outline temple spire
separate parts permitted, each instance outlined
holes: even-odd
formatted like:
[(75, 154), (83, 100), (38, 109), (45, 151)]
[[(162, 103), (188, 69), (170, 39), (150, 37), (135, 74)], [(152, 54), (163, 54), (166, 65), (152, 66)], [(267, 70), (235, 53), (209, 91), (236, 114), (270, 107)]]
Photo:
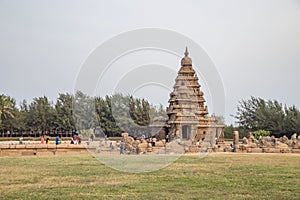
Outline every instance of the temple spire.
[(188, 57), (189, 54), (187, 46), (184, 54), (186, 58), (187, 57)]

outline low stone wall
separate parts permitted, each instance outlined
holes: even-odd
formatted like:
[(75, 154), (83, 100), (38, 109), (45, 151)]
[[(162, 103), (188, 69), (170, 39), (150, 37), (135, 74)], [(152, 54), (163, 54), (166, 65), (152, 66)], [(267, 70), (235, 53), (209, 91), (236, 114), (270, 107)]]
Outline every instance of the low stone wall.
[(0, 147), (0, 156), (35, 156), (33, 155), (44, 156), (59, 155), (68, 154), (87, 154), (88, 152), (84, 145), (61, 144), (60, 145), (50, 144), (1, 144)]

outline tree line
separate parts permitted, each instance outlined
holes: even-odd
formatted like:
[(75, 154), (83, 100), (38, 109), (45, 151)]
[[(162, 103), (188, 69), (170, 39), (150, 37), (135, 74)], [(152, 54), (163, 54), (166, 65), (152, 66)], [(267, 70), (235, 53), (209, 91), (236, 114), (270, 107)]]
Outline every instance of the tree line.
[(275, 100), (265, 100), (261, 98), (252, 97), (249, 99), (240, 101), (238, 106), (236, 115), (234, 116), (237, 120), (238, 125), (238, 129), (242, 131), (247, 133), (262, 130), (269, 131), (273, 136), (280, 137), (284, 135), (289, 137), (295, 133), (300, 134), (300, 113), (298, 108), (294, 105), (289, 107)]
[(38, 133), (38, 135), (71, 132), (72, 133), (93, 128), (101, 127), (101, 131), (108, 136), (119, 136), (123, 132), (128, 132), (138, 134), (146, 133), (149, 129), (148, 125), (152, 122), (154, 117), (161, 116), (165, 116), (165, 111), (162, 105), (158, 107), (152, 105), (145, 99), (134, 98), (133, 96), (118, 94), (104, 97), (91, 97), (78, 90), (74, 95), (66, 93), (60, 94), (55, 103), (51, 102), (46, 96), (34, 98), (32, 102), (28, 104), (24, 99), (18, 107), (14, 98), (3, 94), (0, 97), (0, 131), (2, 134), (7, 132), (14, 133), (27, 133), (34, 134)]
[[(28, 103), (24, 100), (17, 107), (15, 99), (4, 94), (0, 95), (0, 133), (15, 132), (22, 133), (26, 132), (44, 134), (62, 132), (75, 132), (81, 130), (87, 130), (91, 128), (100, 127), (102, 132), (108, 136), (118, 136), (123, 132), (127, 132), (133, 135), (138, 135), (145, 134), (150, 132), (148, 125), (152, 123), (154, 117), (162, 116), (166, 117), (166, 112), (162, 105), (156, 107), (150, 104), (147, 100), (143, 99), (135, 98), (129, 95), (115, 94), (111, 96), (101, 97), (91, 97), (79, 91), (74, 94), (60, 94), (55, 103), (52, 103), (46, 96), (34, 98), (32, 102)], [(249, 132), (253, 132), (261, 130), (269, 131), (273, 135), (279, 137), (285, 135), (289, 137), (294, 133), (300, 133), (300, 112), (298, 108), (293, 105), (289, 107), (275, 100), (265, 100), (261, 98), (251, 97), (250, 99), (240, 101), (237, 107), (237, 112), (234, 116), (237, 120), (238, 127), (232, 125), (225, 127), (225, 137), (231, 137), (233, 130), (239, 130), (241, 137), (249, 135)]]

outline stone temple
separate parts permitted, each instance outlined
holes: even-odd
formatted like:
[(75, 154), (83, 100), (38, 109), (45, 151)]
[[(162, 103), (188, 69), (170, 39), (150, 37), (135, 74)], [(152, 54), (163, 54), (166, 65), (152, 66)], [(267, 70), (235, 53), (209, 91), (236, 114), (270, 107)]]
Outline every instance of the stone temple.
[(170, 139), (175, 139), (190, 140), (194, 143), (200, 140), (204, 140), (211, 143), (213, 145), (217, 143), (224, 143), (224, 124), (217, 117), (213, 117), (209, 116), (208, 108), (205, 104), (205, 100), (204, 95), (200, 88), (199, 80), (195, 71), (192, 66), (192, 60), (189, 56), (189, 54), (187, 47), (184, 56), (181, 60), (181, 68), (179, 69), (177, 78), (175, 80), (174, 90), (170, 94), (169, 105), (167, 109), (167, 113), (168, 117), (166, 126), (168, 130), (168, 134)]

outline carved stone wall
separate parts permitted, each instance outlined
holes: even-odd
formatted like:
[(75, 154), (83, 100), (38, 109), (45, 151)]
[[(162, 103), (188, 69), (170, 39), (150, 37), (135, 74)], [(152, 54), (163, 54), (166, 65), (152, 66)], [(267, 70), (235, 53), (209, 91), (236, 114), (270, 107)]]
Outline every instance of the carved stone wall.
[[(174, 139), (179, 138), (188, 140), (192, 140), (194, 143), (198, 140), (202, 140), (204, 137), (206, 141), (209, 141), (213, 145), (219, 140), (218, 137), (222, 137), (224, 136), (223, 132), (224, 124), (219, 122), (216, 118), (208, 116), (209, 112), (207, 107), (205, 103), (204, 93), (200, 89), (199, 80), (195, 71), (192, 66), (192, 60), (189, 56), (187, 49), (186, 48), (185, 56), (181, 60), (181, 68), (179, 69), (177, 78), (175, 79), (174, 90), (170, 93), (169, 106), (167, 109), (168, 118), (167, 123), (168, 128), (169, 126), (169, 133), (170, 139)], [(223, 138), (220, 138), (220, 141), (223, 141)]]

